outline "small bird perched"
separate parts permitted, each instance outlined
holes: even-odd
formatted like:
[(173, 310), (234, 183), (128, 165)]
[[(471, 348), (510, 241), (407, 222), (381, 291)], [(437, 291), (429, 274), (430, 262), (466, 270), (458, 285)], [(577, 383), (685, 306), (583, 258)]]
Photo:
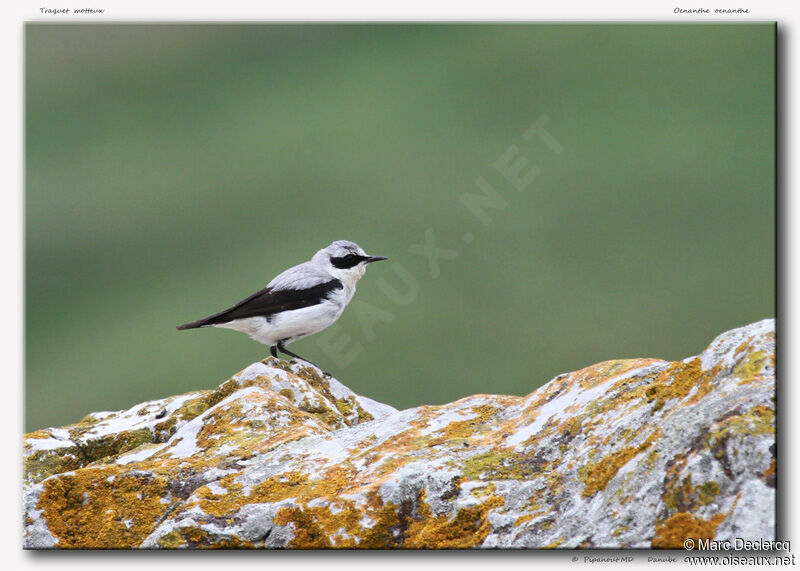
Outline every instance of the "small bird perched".
[(230, 308), (200, 320), (178, 326), (178, 330), (190, 329), (211, 326), (236, 330), (247, 334), (253, 339), (269, 346), (271, 355), (278, 358), (278, 351), (310, 363), (314, 363), (286, 349), (287, 344), (325, 329), (337, 320), (354, 295), (357, 282), (365, 273), (367, 264), (388, 258), (381, 256), (369, 256), (354, 242), (339, 240), (316, 252), (311, 260), (292, 267), (272, 279), (265, 288), (248, 297)]

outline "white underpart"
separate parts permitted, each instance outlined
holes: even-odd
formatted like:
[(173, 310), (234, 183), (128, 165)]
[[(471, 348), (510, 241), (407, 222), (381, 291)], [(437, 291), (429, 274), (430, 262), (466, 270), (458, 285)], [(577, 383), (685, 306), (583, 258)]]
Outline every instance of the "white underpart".
[(294, 310), (286, 311), (271, 315), (269, 319), (263, 317), (250, 317), (216, 325), (216, 327), (231, 329), (245, 333), (255, 340), (266, 345), (275, 346), (279, 341), (284, 340), (286, 344), (323, 330), (331, 325), (339, 318), (355, 292), (355, 287), (349, 288), (345, 286), (332, 292), (319, 304)]

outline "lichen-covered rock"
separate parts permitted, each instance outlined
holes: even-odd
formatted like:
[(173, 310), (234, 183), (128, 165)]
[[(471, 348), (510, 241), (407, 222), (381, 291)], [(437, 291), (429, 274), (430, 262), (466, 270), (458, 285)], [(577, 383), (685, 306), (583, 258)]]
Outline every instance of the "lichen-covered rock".
[(315, 369), (269, 359), (249, 367), (217, 388), (141, 404), (127, 411), (92, 414), (76, 425), (25, 435), (25, 546), (29, 548), (176, 548), (180, 547), (415, 548), (527, 547), (532, 548), (681, 548), (684, 538), (774, 539), (775, 503), (775, 322), (766, 320), (720, 335), (701, 355), (676, 362), (647, 359), (608, 361), (556, 378), (526, 397), (477, 395), (442, 406), (424, 406), (402, 412), (359, 396)]

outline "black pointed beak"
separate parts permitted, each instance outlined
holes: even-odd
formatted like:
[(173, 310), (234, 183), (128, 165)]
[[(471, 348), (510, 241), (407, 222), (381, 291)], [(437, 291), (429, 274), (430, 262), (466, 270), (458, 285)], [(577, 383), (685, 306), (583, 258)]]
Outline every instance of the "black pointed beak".
[(378, 261), (386, 260), (389, 258), (382, 256), (369, 256), (365, 261), (366, 263), (370, 263)]

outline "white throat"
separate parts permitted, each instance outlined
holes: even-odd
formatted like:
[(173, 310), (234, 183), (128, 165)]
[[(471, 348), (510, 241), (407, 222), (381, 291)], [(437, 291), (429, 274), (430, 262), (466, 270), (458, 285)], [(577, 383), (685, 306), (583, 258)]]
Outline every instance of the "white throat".
[(367, 267), (363, 263), (353, 268), (342, 270), (329, 265), (328, 272), (337, 279), (348, 289), (354, 291), (357, 283), (365, 273)]

